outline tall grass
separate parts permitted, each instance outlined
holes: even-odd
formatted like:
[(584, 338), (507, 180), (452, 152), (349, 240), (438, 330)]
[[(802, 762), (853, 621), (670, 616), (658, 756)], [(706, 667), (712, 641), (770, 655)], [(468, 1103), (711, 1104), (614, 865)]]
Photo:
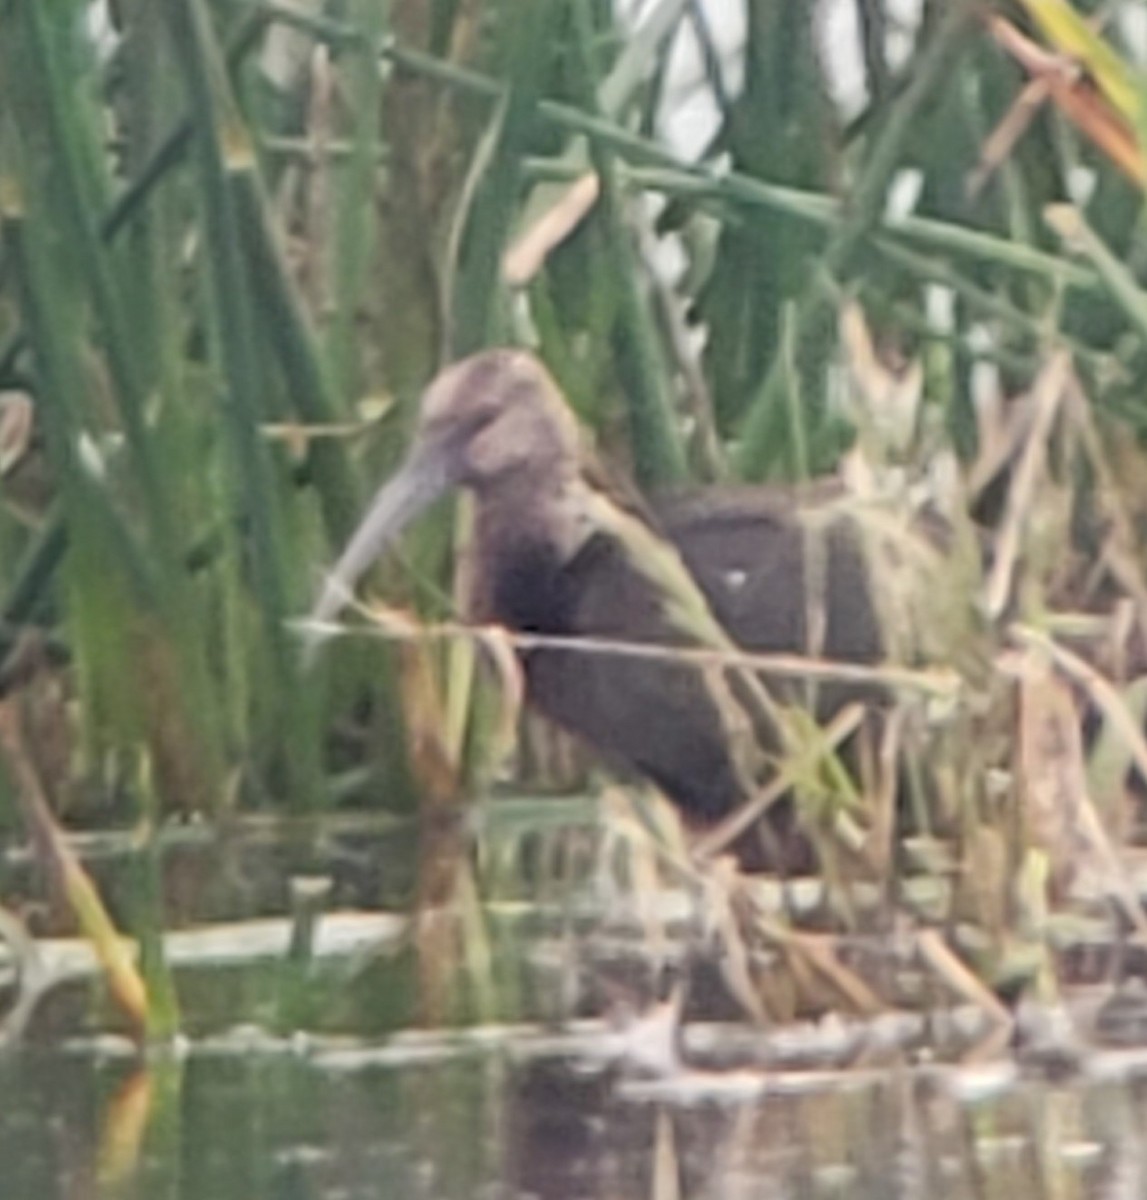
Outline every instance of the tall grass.
[[(479, 722), (466, 742), (475, 672), (443, 643), (397, 653), (372, 642), (340, 645), (317, 675), (304, 675), (291, 628), (369, 490), (401, 455), (418, 391), (443, 360), (489, 344), (523, 339), (539, 346), (591, 431), (650, 488), (700, 481), (799, 478), (832, 470), (856, 432), (842, 401), (841, 305), (856, 298), (884, 358), (922, 364), (922, 446), (954, 443), (968, 463), (993, 452), (983, 407), (1029, 391), (1056, 347), (1070, 351), (1099, 439), (1146, 424), (1138, 381), (1145, 359), (1139, 190), (1051, 92), (1003, 153), (990, 141), (1027, 81), (977, 4), (932, 0), (906, 61), (891, 62), (873, 39), (894, 17), (868, 4), (864, 106), (846, 117), (833, 108), (817, 4), (750, 2), (743, 81), (736, 85), (697, 6), (661, 0), (627, 40), (601, 2), (494, 0), (479, 5), (356, 0), (337, 6), (207, 0), (123, 0), (115, 49), (100, 51), (83, 34), (86, 0), (0, 0), (0, 386), (31, 394), (52, 492), (36, 521), (0, 508), (0, 642), (11, 662), (45, 639), (70, 694), (63, 748), (37, 766), (60, 810), (84, 796), (121, 816), (222, 812), (237, 804), (310, 810), (350, 798), (403, 811), (422, 790), (491, 770)], [(383, 567), (392, 598), (442, 618), (459, 594), (450, 514), (438, 515), (409, 538), (402, 567)], [(702, 156), (686, 161), (657, 135), (673, 49), (686, 37), (698, 47), (696, 87), (714, 104), (713, 133)], [(526, 277), (507, 282), (504, 255), (588, 168), (597, 173), (598, 197)], [(909, 212), (894, 212), (891, 195), (913, 173), (920, 197)], [(1084, 216), (1069, 204), (1085, 175), (1094, 185)], [(1136, 495), (1120, 495), (1131, 535), (1143, 511)], [(1104, 32), (1130, 65), (1118, 22)], [(426, 728), (431, 709), (450, 732)]]

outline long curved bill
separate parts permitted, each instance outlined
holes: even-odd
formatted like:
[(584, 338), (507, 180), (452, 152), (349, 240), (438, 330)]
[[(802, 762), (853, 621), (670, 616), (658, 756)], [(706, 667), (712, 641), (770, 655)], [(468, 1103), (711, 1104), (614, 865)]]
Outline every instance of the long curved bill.
[[(416, 516), (455, 485), (448, 455), (442, 446), (430, 442), (416, 443), (399, 469), (378, 491), (364, 517), (335, 565), (325, 579), (320, 595), (310, 614), (309, 621), (316, 625), (332, 621), (349, 601), (360, 578)], [(313, 633), (309, 639), (312, 649), (321, 636)]]

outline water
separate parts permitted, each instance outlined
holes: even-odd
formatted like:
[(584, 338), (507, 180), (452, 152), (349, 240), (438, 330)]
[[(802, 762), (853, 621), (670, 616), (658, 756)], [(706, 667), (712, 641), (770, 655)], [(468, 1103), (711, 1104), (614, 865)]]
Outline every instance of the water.
[(942, 1198), (1139, 1196), (1147, 1190), (1142, 1131), (1147, 1120), (1147, 1087), (1138, 1082), (1082, 1082), (1066, 1086), (1014, 1080), (1001, 1087), (977, 1086), (975, 1076), (936, 1072), (866, 1074), (820, 1082), (788, 1076), (688, 1073), (674, 1080), (640, 1081), (555, 1042), (543, 1050), (509, 1040), (460, 1046), (427, 1035), (412, 1044), (260, 1039), (238, 1035), (192, 1046), (186, 1057), (142, 1067), (114, 1043), (23, 1050), (0, 1063), (0, 1172), (5, 1200), (122, 1196), (192, 1200), (347, 1200), (383, 1196), (439, 1198), (758, 1197)]
[[(683, 1032), (668, 1001), (697, 942), (688, 898), (676, 893), (597, 894), (594, 876), (537, 904), (514, 898), (512, 877), (494, 887), (492, 852), (482, 883), (502, 898), (417, 935), (403, 914), (375, 902), (391, 886), (404, 890), (414, 864), (408, 845), (361, 824), (312, 830), (254, 822), (222, 833), (174, 831), (165, 863), (166, 950), (179, 994), (182, 1033), (173, 1043), (142, 1052), (123, 1035), (123, 1022), (106, 1000), (90, 947), (49, 923), (39, 943), (37, 995), (19, 1032), (12, 1024), (20, 984), (10, 962), (0, 980), (0, 1200), (128, 1197), (209, 1200), (412, 1198), (803, 1197), (1083, 1200), (1147, 1194), (1147, 1053), (1136, 1047), (1144, 989), (1123, 989), (1130, 1020), (1105, 1023), (1125, 1044), (1060, 1055), (1055, 1022), (1034, 1025), (1052, 1039), (1052, 1054), (1014, 1054), (993, 1010), (967, 1003), (948, 1014), (887, 1014), (869, 1022), (835, 1017), (761, 1031), (745, 1021), (722, 1021), (694, 973)], [(112, 834), (82, 844), (107, 897), (125, 896), (133, 841)], [(327, 911), (300, 944), (299, 869), (325, 877)], [(2, 860), (9, 895), (36, 895), (29, 857), (17, 847)], [(1111, 994), (1107, 984), (1074, 987), (1075, 1018)]]

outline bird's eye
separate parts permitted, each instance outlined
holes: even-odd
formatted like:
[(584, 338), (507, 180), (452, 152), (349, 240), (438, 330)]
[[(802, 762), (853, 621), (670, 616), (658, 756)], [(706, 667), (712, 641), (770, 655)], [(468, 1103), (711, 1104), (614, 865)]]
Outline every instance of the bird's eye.
[(499, 407), (492, 406), (488, 407), (484, 406), (469, 413), (461, 426), (467, 439), (474, 437), (493, 423), (502, 411)]

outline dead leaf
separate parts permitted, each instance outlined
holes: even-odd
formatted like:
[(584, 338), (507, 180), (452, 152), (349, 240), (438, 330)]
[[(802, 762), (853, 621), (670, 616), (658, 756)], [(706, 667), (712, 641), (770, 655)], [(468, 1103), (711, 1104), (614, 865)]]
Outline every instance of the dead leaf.
[(1147, 169), (1133, 129), (1125, 118), (1100, 92), (1071, 59), (1051, 53), (1025, 35), (1014, 25), (994, 13), (986, 17), (987, 25), (997, 43), (1019, 63), (1032, 77), (1043, 85), (1060, 111), (1088, 137), (1128, 178), (1141, 187), (1147, 182)]
[(8, 761), (18, 799), (30, 833), (50, 869), (55, 873), (80, 928), (89, 939), (102, 966), (111, 995), (129, 1020), (137, 1036), (142, 1037), (146, 1032), (150, 1007), (147, 988), (136, 966), (132, 948), (115, 927), (93, 882), (52, 814), (37, 774), (24, 749), (20, 713), (16, 700), (0, 704), (0, 747)]
[(0, 477), (9, 474), (29, 451), (35, 428), (35, 409), (30, 397), (23, 391), (0, 391)]
[(600, 193), (600, 182), (596, 173), (590, 172), (579, 179), (508, 248), (502, 261), (502, 277), (510, 287), (525, 287), (539, 273), (550, 253), (570, 235), (584, 219), (596, 202)]
[(1117, 901), (1141, 934), (1147, 932), (1147, 923), (1124, 868), (1088, 794), (1080, 716), (1069, 689), (1055, 673), (1047, 656), (1034, 646), (1018, 664), (1020, 714), (1018, 734), (1018, 774), (1028, 831), (1035, 842), (1048, 854), (1055, 880), (1066, 889), (1084, 884)]
[(1071, 358), (1065, 351), (1056, 351), (1033, 385), (1030, 398), (1033, 414), (1025, 445), (1011, 481), (1003, 519), (997, 541), (995, 559), (984, 589), (985, 612), (994, 619), (1002, 614), (1011, 594), (1022, 547), (1024, 530), (1033, 510), (1038, 484), (1045, 471), (1048, 439), (1068, 389), (1072, 374)]

